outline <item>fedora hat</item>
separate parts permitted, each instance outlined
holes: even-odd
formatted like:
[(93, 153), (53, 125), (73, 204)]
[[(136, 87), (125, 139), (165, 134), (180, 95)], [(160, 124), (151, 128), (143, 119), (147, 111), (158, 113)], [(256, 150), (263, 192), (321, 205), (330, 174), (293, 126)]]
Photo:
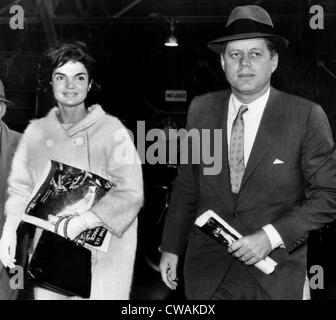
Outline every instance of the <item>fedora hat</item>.
[(5, 93), (4, 86), (2, 80), (0, 80), (0, 101), (3, 102), (8, 103), (6, 104), (14, 105), (14, 103), (10, 101), (5, 98)]
[(283, 49), (287, 47), (289, 42), (287, 39), (277, 34), (274, 28), (271, 18), (266, 10), (265, 10), (259, 6), (253, 5), (247, 5), (245, 6), (239, 6), (233, 9), (229, 17), (224, 30), (224, 36), (209, 42), (208, 47), (216, 53), (221, 54), (224, 43), (228, 41), (257, 38), (267, 38), (274, 43), (277, 50)]

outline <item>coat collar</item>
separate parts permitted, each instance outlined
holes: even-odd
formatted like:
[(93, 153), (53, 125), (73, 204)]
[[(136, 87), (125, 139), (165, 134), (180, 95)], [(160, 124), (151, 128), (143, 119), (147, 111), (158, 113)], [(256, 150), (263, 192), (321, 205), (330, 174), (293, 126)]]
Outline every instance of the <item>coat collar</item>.
[(285, 113), (285, 107), (282, 101), (280, 92), (277, 90), (271, 87), (270, 95), (263, 114), (251, 152), (249, 159), (246, 166), (241, 185), (240, 193), (244, 188), (254, 170), (271, 146), (273, 142), (277, 139), (278, 135), (283, 124), (282, 120)]
[[(86, 116), (86, 117), (77, 123), (70, 127), (65, 129), (66, 133), (70, 136), (74, 135), (80, 131), (84, 130), (91, 126), (101, 119), (106, 114), (100, 105), (96, 104), (88, 108), (89, 113)], [(57, 128), (61, 128), (61, 124), (58, 119), (58, 112), (59, 112), (57, 107), (53, 107), (55, 108), (51, 109), (47, 116), (47, 119), (52, 122)]]
[[(281, 93), (277, 90), (271, 87), (270, 94), (263, 114), (255, 140), (244, 174), (241, 185), (241, 189), (237, 196), (244, 190), (244, 187), (248, 181), (256, 167), (277, 137), (283, 123), (282, 118), (285, 112), (285, 107), (281, 99)], [(220, 174), (212, 177), (213, 181), (220, 188), (213, 188), (222, 198), (223, 191), (231, 193), (230, 174), (228, 158), (227, 131), (227, 123), (228, 107), (231, 91), (225, 91), (221, 98), (216, 101), (213, 106), (213, 110), (212, 114), (214, 115), (210, 128), (222, 128), (222, 170)], [(209, 180), (209, 185), (212, 184)]]

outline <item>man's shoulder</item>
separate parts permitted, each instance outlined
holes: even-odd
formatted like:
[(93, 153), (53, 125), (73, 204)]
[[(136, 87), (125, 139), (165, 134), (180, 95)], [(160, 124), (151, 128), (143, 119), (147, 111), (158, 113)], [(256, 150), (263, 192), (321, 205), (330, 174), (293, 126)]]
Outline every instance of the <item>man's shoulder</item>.
[(304, 109), (310, 109), (320, 105), (317, 105), (319, 104), (315, 102), (301, 96), (300, 96), (282, 91), (273, 88), (274, 95), (281, 99), (284, 106), (291, 109), (295, 108)]
[(231, 90), (219, 90), (217, 91), (209, 92), (204, 94), (195, 96), (194, 99), (194, 100), (207, 101), (214, 101), (221, 100), (221, 99), (229, 97), (232, 92)]
[(205, 112), (210, 111), (217, 105), (221, 102), (224, 101), (230, 97), (231, 91), (229, 90), (219, 90), (221, 91), (216, 91), (207, 93), (200, 95), (195, 96), (192, 101), (191, 103), (190, 110), (188, 111), (195, 112)]
[(10, 129), (10, 133), (11, 137), (14, 141), (17, 141), (21, 138), (22, 134), (20, 132)]

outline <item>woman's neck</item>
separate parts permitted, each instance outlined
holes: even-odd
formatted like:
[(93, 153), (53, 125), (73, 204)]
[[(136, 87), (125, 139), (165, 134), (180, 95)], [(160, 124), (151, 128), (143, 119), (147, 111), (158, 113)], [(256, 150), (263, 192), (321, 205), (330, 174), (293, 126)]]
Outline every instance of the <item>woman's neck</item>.
[(60, 122), (65, 124), (72, 123), (74, 124), (79, 122), (80, 121), (85, 118), (88, 112), (84, 105), (67, 107), (60, 105), (58, 106), (59, 112), (59, 118)]

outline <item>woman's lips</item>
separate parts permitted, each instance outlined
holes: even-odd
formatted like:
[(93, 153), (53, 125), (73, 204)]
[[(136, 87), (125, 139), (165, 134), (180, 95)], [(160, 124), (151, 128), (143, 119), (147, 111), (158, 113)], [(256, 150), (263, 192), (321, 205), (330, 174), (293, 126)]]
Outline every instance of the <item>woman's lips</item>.
[(70, 92), (68, 93), (63, 93), (64, 96), (70, 98), (72, 98), (76, 96), (77, 94), (78, 93)]

